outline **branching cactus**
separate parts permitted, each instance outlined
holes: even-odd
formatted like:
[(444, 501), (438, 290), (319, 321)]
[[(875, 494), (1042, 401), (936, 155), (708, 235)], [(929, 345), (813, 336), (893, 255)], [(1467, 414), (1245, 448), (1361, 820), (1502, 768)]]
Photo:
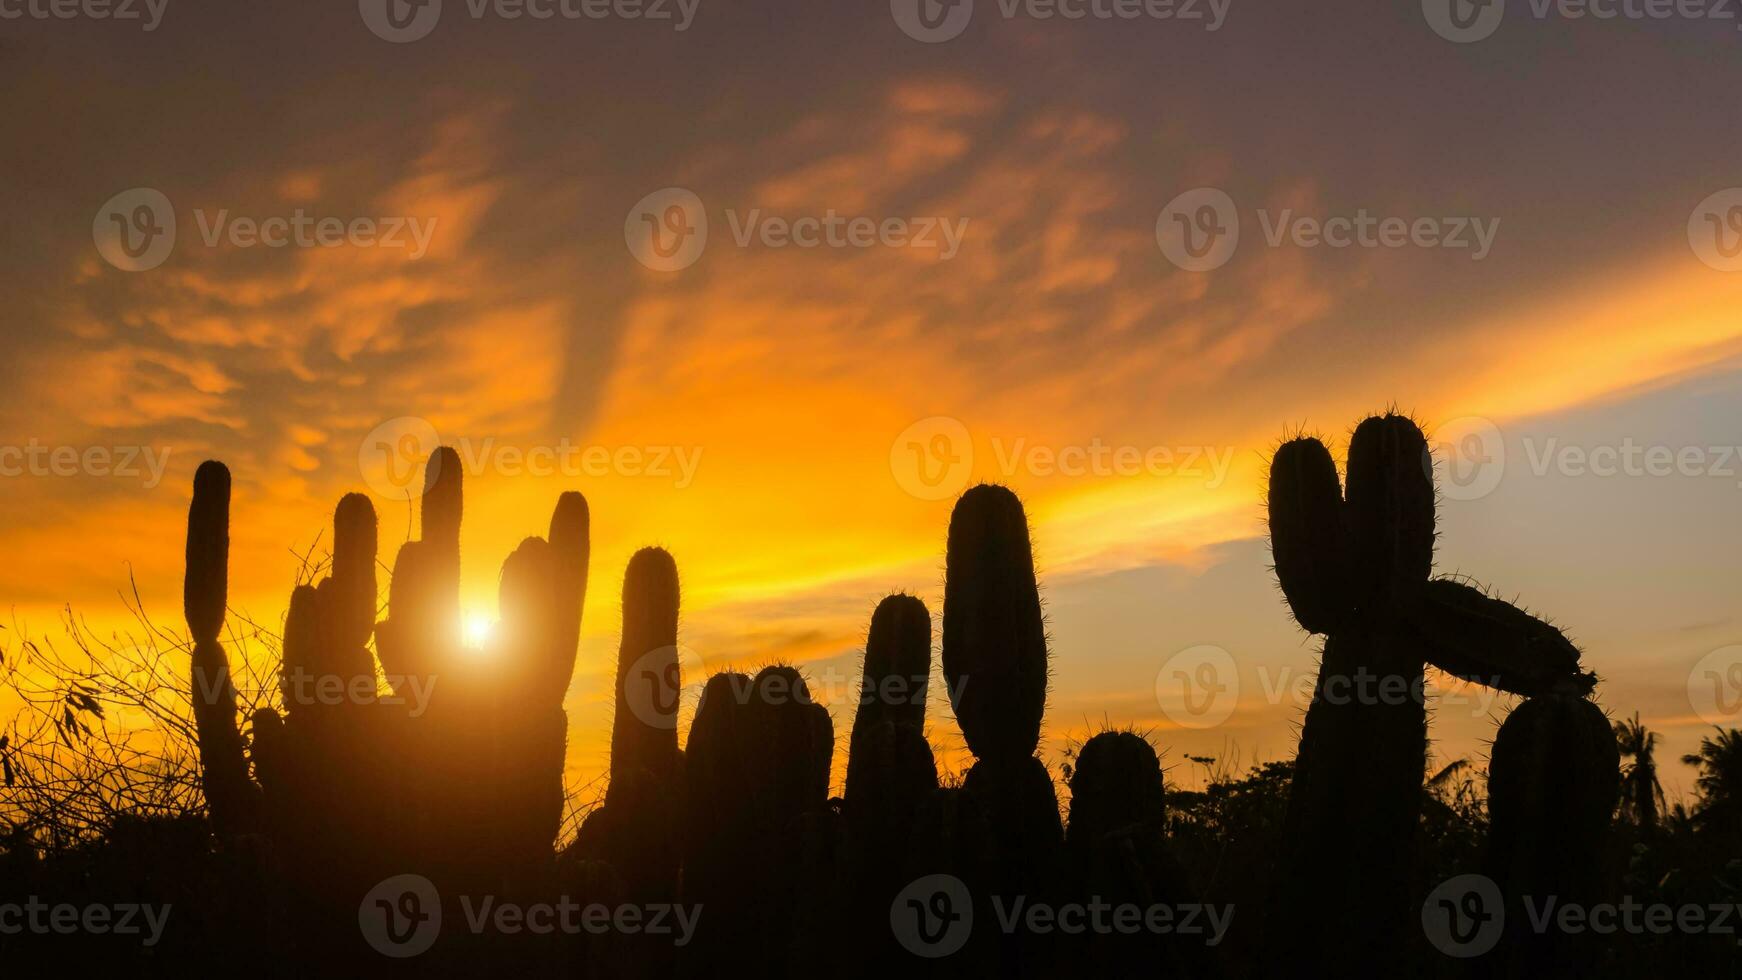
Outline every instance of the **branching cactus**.
[(1490, 829), (1484, 868), (1504, 896), (1506, 931), (1496, 957), (1505, 976), (1585, 975), (1594, 972), (1602, 937), (1553, 929), (1539, 932), (1530, 928), (1530, 904), (1539, 910), (1556, 901), (1559, 905), (1591, 908), (1611, 899), (1605, 893), (1607, 841), (1620, 787), (1620, 756), (1610, 723), (1601, 710), (1570, 686), (1525, 701), (1509, 714), (1493, 743), (1489, 774)]
[[(961, 789), (991, 831), (996, 859), (991, 866), (970, 872), (969, 888), (990, 915), (993, 896), (1048, 895), (1056, 890), (1063, 835), (1052, 778), (1036, 754), (1046, 702), (1048, 678), (1047, 641), (1025, 513), (1016, 495), (1002, 486), (982, 485), (970, 489), (956, 502), (948, 532), (941, 660), (954, 711), (975, 760)], [(1025, 937), (1013, 937), (1004, 942), (999, 958), (1005, 968), (1026, 976), (1047, 971), (1043, 955)]]
[(259, 791), (250, 781), (242, 740), (237, 724), (237, 700), (226, 655), (219, 641), (226, 610), (231, 482), (229, 471), (220, 462), (206, 461), (197, 469), (189, 512), (184, 589), (184, 613), (194, 642), (191, 667), (192, 695), (205, 790), (215, 831), (222, 835), (253, 831), (258, 817)]
[(1430, 580), (1435, 534), (1435, 499), (1427, 441), (1410, 419), (1392, 413), (1363, 420), (1350, 441), (1345, 494), (1330, 454), (1319, 440), (1301, 437), (1281, 445), (1273, 459), (1269, 492), (1270, 530), (1276, 576), (1300, 626), (1326, 636), (1321, 669), (1303, 728), (1284, 833), (1292, 848), (1273, 897), (1273, 956), (1311, 964), (1313, 974), (1395, 970), (1410, 926), (1414, 841), (1418, 825), (1426, 746), (1423, 663), (1504, 689), (1529, 693), (1553, 683), (1588, 689), (1592, 680), (1578, 671), (1578, 652), (1553, 627), (1458, 581)]
[[(301, 900), (300, 926), (325, 932), (308, 937), (305, 946), (319, 956), (326, 941), (354, 945), (357, 890), (409, 867), (459, 888), (524, 880), (549, 864), (560, 819), (566, 720), (561, 706), (573, 667), (587, 565), (588, 509), (578, 494), (563, 495), (552, 521), (552, 541), (528, 537), (503, 566), (498, 648), (486, 657), (462, 655), (458, 643), (458, 537), (461, 493), (459, 459), (444, 448), (428, 464), (422, 538), (402, 547), (390, 591), (388, 617), (376, 625), (376, 516), (368, 498), (353, 493), (341, 500), (335, 514), (331, 574), (292, 593), (284, 629), (281, 686), (285, 711), (262, 710), (254, 719), (253, 758), (280, 861)], [(196, 673), (211, 672), (223, 602), (228, 474), (215, 462), (202, 467), (190, 516), (187, 607), (196, 638)], [(252, 792), (239, 751), (232, 694), (228, 706), (199, 708), (201, 747), (237, 744), (237, 750), (203, 753), (215, 827), (237, 828), (235, 799)], [(373, 632), (398, 703), (378, 701), (375, 658), (367, 645)], [(232, 789), (239, 768), (243, 790)]]

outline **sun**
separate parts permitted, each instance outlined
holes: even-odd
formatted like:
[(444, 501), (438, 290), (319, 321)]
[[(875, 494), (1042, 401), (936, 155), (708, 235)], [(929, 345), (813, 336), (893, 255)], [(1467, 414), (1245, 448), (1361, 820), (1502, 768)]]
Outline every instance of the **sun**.
[(463, 624), (463, 639), (466, 646), (475, 649), (482, 649), (486, 647), (493, 631), (494, 623), (487, 615), (473, 613), (465, 616)]

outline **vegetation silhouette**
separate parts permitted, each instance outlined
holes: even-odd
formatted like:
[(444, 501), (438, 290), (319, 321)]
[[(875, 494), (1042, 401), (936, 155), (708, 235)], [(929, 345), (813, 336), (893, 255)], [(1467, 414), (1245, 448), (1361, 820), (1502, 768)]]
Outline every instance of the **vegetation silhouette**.
[[(1558, 628), (1463, 581), (1432, 577), (1436, 501), (1425, 437), (1409, 418), (1386, 413), (1356, 427), (1343, 474), (1319, 439), (1288, 440), (1272, 459), (1268, 512), (1276, 577), (1298, 624), (1326, 641), (1296, 760), (1239, 771), (1207, 756), (1205, 790), (1170, 788), (1158, 747), (1138, 730), (1101, 730), (1067, 752), (1068, 822), (1039, 749), (1052, 665), (1026, 513), (1009, 488), (977, 485), (957, 500), (948, 528), (939, 660), (951, 708), (975, 761), (959, 781), (941, 776), (925, 727), (933, 664), (933, 613), (913, 595), (886, 596), (871, 614), (841, 799), (829, 798), (835, 726), (795, 666), (708, 676), (682, 748), (677, 714), (685, 685), (678, 564), (663, 548), (637, 551), (625, 571), (607, 790), (565, 842), (566, 710), (589, 578), (590, 511), (578, 492), (558, 498), (547, 537), (522, 540), (501, 569), (500, 623), (487, 656), (461, 647), (459, 595), (463, 483), (458, 454), (444, 447), (427, 460), (418, 539), (401, 545), (379, 610), (376, 512), (361, 494), (338, 501), (327, 574), (292, 591), (270, 705), (236, 685), (226, 645), (230, 473), (217, 462), (198, 468), (189, 511), (184, 602), (191, 743), (201, 792), (181, 813), (119, 813), (63, 846), (49, 805), (10, 825), (0, 847), (0, 900), (45, 893), (60, 901), (156, 900), (178, 909), (160, 948), (93, 943), (80, 954), (145, 975), (250, 964), (254, 974), (636, 977), (805, 976), (1213, 977), (1366, 975), (1628, 975), (1666, 964), (1718, 974), (1736, 961), (1716, 937), (1655, 936), (1634, 940), (1530, 929), (1527, 902), (1543, 894), (1588, 906), (1624, 895), (1684, 903), (1742, 898), (1742, 732), (1719, 729), (1685, 760), (1701, 770), (1695, 807), (1665, 809), (1650, 732), (1634, 719), (1614, 725), (1590, 699), (1597, 682)], [(1427, 774), (1426, 666), (1524, 698), (1498, 729), (1485, 782), (1466, 759)], [(1433, 950), (1418, 919), (1433, 884), (1461, 874), (1484, 874), (1504, 899), (1505, 930), (1491, 953), (1467, 963)], [(693, 933), (617, 929), (536, 931), (471, 926), (483, 898), (493, 904), (697, 909)], [(1024, 906), (1232, 908), (1225, 935), (1152, 929), (1043, 931), (1000, 925)], [(378, 884), (408, 874), (429, 881), (444, 925), (425, 954), (400, 961), (369, 923), (404, 906), (370, 907)], [(101, 719), (104, 690), (89, 673), (73, 683), (53, 728), (73, 755), (98, 751), (81, 712)], [(50, 756), (0, 738), (6, 786), (38, 779)], [(12, 969), (67, 949), (41, 937), (0, 935), (0, 962)], [(941, 875), (958, 882), (969, 907), (948, 907), (910, 890)], [(947, 957), (927, 945), (968, 915), (975, 925)]]

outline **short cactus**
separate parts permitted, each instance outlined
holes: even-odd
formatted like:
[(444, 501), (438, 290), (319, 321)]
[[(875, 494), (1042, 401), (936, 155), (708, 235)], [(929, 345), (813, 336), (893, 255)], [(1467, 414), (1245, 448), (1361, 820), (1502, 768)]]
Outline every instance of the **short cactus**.
[(923, 602), (912, 595), (891, 595), (880, 602), (873, 615), (867, 639), (860, 699), (850, 742), (844, 804), (850, 822), (868, 814), (868, 823), (885, 826), (911, 817), (913, 808), (937, 786), (936, 769), (923, 730), (931, 661), (931, 617)]
[(1609, 899), (1605, 893), (1607, 841), (1620, 788), (1620, 756), (1611, 726), (1603, 711), (1572, 688), (1527, 699), (1508, 715), (1493, 744), (1488, 780), (1491, 823), (1484, 869), (1504, 895), (1506, 931), (1499, 957), (1511, 976), (1569, 975), (1594, 971), (1598, 938), (1588, 934), (1531, 930), (1527, 901), (1540, 910), (1551, 898), (1564, 906), (1593, 907)]

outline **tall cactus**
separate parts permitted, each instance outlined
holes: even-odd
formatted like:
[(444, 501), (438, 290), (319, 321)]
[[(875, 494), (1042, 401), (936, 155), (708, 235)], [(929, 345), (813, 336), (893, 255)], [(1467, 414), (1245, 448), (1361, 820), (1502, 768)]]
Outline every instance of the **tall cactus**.
[(1416, 605), (1430, 574), (1434, 539), (1434, 495), (1424, 437), (1408, 418), (1389, 415), (1367, 419), (1358, 426), (1350, 443), (1346, 500), (1327, 450), (1317, 439), (1299, 438), (1281, 446), (1273, 459), (1270, 488), (1270, 527), (1277, 577), (1301, 625), (1328, 634), (1319, 675), (1303, 729), (1283, 835), (1296, 845), (1281, 878), (1273, 932), (1285, 954), (1331, 970), (1396, 968), (1406, 930), (1414, 845), (1426, 759), (1426, 711), (1422, 696), (1424, 656), (1402, 630), (1401, 615)]
[(577, 843), (583, 855), (617, 864), (628, 893), (638, 901), (666, 901), (676, 891), (680, 849), (674, 845), (680, 826), (676, 804), (681, 788), (679, 778), (681, 758), (677, 742), (677, 714), (681, 685), (677, 645), (680, 597), (678, 573), (672, 557), (661, 548), (644, 548), (633, 555), (625, 571), (622, 600), (622, 633), (616, 672), (615, 705), (610, 744), (610, 778), (603, 805), (589, 815)]
[[(967, 870), (977, 904), (989, 907), (994, 896), (1047, 895), (1056, 890), (1063, 835), (1052, 778), (1036, 754), (1046, 702), (1048, 675), (1047, 642), (1025, 513), (1016, 495), (1003, 486), (979, 485), (965, 492), (954, 507), (948, 532), (942, 650), (942, 662), (954, 711), (975, 761), (961, 785), (972, 811), (990, 827), (996, 859), (991, 866)], [(1006, 938), (998, 955), (1004, 968), (1022, 975), (1044, 975), (1050, 969), (1041, 949), (1025, 939)]]
[(1271, 544), (1278, 581), (1301, 627), (1326, 635), (1321, 669), (1302, 733), (1284, 832), (1293, 849), (1277, 885), (1270, 919), (1273, 956), (1297, 973), (1318, 974), (1396, 970), (1403, 954), (1412, 903), (1412, 863), (1425, 765), (1424, 663), (1504, 689), (1529, 692), (1557, 684), (1588, 691), (1592, 678), (1579, 672), (1577, 651), (1553, 627), (1457, 581), (1430, 580), (1435, 530), (1431, 459), (1425, 438), (1410, 419), (1389, 413), (1362, 421), (1350, 441), (1345, 497), (1329, 452), (1316, 438), (1298, 438), (1281, 445), (1272, 461), (1269, 495)]
[(253, 830), (258, 815), (259, 791), (251, 784), (237, 717), (237, 699), (226, 655), (219, 641), (226, 610), (231, 482), (229, 470), (217, 461), (206, 461), (197, 468), (188, 520), (184, 590), (184, 612), (194, 643), (191, 655), (192, 700), (205, 790), (214, 830), (223, 836)]

